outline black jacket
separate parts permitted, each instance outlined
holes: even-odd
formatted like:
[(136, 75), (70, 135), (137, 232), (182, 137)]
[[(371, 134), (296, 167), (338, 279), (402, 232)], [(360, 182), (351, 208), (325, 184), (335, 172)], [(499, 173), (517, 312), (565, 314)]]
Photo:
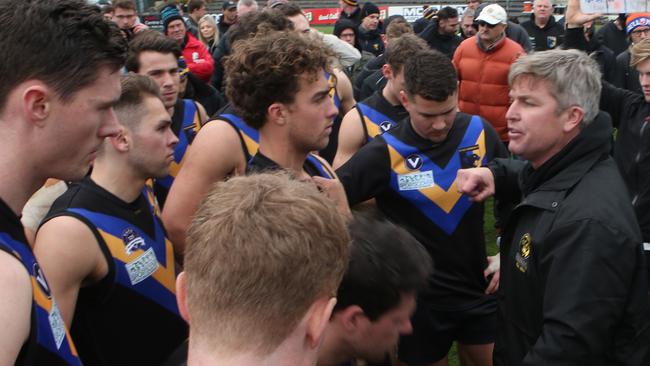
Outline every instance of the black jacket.
[(563, 43), (564, 33), (564, 28), (556, 22), (554, 17), (551, 15), (548, 22), (543, 28), (539, 28), (534, 22), (534, 14), (531, 14), (531, 19), (521, 24), (528, 34), (531, 42), (535, 51), (541, 51), (555, 48), (559, 46)]
[(490, 167), (495, 176), (498, 198), (518, 192), (523, 197), (510, 216), (502, 238), (498, 320), (500, 325), (495, 346), (494, 365), (559, 366), (573, 366), (648, 365), (650, 299), (640, 232), (624, 184), (614, 162), (609, 155), (609, 143), (612, 130), (608, 116), (602, 113), (561, 151), (537, 169), (519, 161), (496, 159)]
[[(614, 158), (624, 179), (640, 225), (644, 242), (650, 242), (650, 103), (646, 102), (643, 95), (631, 92), (614, 86), (604, 81), (602, 89), (600, 104), (600, 109), (610, 114), (614, 126), (618, 128), (614, 150)], [(585, 47), (581, 29), (567, 29), (567, 46), (580, 49)], [(650, 261), (650, 251), (648, 251), (648, 258)]]
[(226, 24), (224, 21), (224, 16), (222, 13), (218, 18), (217, 22), (217, 26), (219, 33), (219, 38), (222, 39), (229, 29), (233, 24)]
[(384, 43), (381, 36), (379, 29), (373, 30), (366, 30), (364, 27), (360, 26), (358, 28), (359, 45), (362, 51), (366, 51), (378, 56), (384, 52)]
[(613, 84), (617, 87), (622, 88), (637, 93), (642, 94), (642, 89), (640, 84), (638, 71), (630, 65), (630, 59), (631, 55), (629, 50), (626, 50), (616, 57), (614, 79)]
[(617, 56), (628, 48), (628, 37), (625, 28), (619, 30), (616, 25), (615, 20), (609, 22), (604, 25), (597, 31), (596, 36), (599, 41), (614, 52), (615, 56)]
[(444, 54), (451, 59), (456, 49), (462, 41), (461, 37), (457, 35), (452, 35), (440, 34), (438, 31), (438, 21), (433, 21), (418, 35), (425, 40), (432, 49), (437, 50)]

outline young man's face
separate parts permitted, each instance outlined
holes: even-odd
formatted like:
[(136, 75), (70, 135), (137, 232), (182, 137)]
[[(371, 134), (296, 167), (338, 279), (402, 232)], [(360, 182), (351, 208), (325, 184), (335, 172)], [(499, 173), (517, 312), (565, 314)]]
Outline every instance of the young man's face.
[(223, 19), (226, 23), (227, 24), (234, 24), (237, 20), (238, 17), (237, 10), (235, 7), (228, 9), (223, 11)]
[(410, 320), (416, 308), (416, 297), (412, 294), (402, 294), (400, 302), (398, 306), (381, 315), (376, 321), (365, 320), (365, 328), (360, 333), (359, 339), (355, 341), (353, 345), (356, 357), (372, 362), (380, 362), (384, 361), (386, 354), (394, 350), (401, 335), (407, 335), (412, 333), (412, 326)]
[(158, 98), (146, 96), (139, 108), (142, 116), (139, 124), (131, 130), (127, 128), (127, 134), (130, 141), (130, 146), (129, 159), (133, 167), (145, 178), (161, 178), (168, 175), (170, 165), (174, 160), (174, 147), (178, 143), (178, 139), (171, 129), (171, 118), (162, 102)]
[(476, 10), (479, 6), (480, 6), (481, 2), (480, 0), (469, 0), (468, 2), (467, 0), (467, 5), (468, 9)]
[(458, 29), (459, 24), (459, 20), (458, 17), (452, 17), (454, 18), (442, 19), (439, 22), (439, 31), (442, 35), (443, 34), (451, 35), (456, 33)]
[(117, 24), (120, 29), (131, 29), (134, 27), (136, 19), (136, 11), (132, 9), (115, 8), (113, 13), (112, 20)]
[(353, 46), (355, 46), (355, 34), (353, 29), (351, 28), (347, 28), (342, 31), (339, 37), (342, 40)]
[(207, 12), (207, 9), (205, 5), (204, 4), (201, 8), (197, 9), (195, 9), (191, 15), (194, 17), (192, 18), (198, 19), (202, 18)]
[(642, 90), (644, 95), (645, 101), (650, 103), (650, 57), (636, 65), (636, 68), (639, 74), (639, 79)]
[(183, 20), (177, 19), (172, 21), (168, 24), (167, 31), (167, 36), (174, 39), (179, 43), (183, 42), (186, 32), (186, 28)]
[(43, 166), (48, 167), (47, 176), (64, 180), (77, 180), (82, 178), (88, 171), (104, 138), (118, 133), (119, 127), (113, 108), (120, 96), (121, 91), (119, 70), (111, 70), (105, 66), (97, 70), (97, 77), (93, 83), (75, 92), (69, 102), (64, 103), (57, 97), (53, 98), (49, 111), (50, 123), (45, 125), (43, 135), (49, 137), (42, 148), (49, 152), (47, 157), (48, 161), (43, 161)]
[(370, 30), (375, 30), (378, 28), (379, 20), (379, 14), (371, 14), (362, 19), (362, 25), (365, 29)]
[(406, 91), (401, 91), (400, 96), (402, 103), (409, 114), (413, 129), (422, 137), (430, 140), (435, 143), (440, 143), (444, 141), (453, 125), (457, 112), (457, 93), (450, 95), (446, 100), (441, 102), (425, 99), (418, 95), (408, 96)]
[(551, 93), (547, 82), (522, 75), (514, 81), (510, 93), (512, 103), (506, 115), (506, 120), (508, 125), (509, 149), (512, 153), (530, 161), (534, 167), (538, 167), (562, 149), (566, 143), (565, 134), (562, 129), (567, 116), (567, 111), (558, 112), (558, 104), (556, 99)]
[(169, 109), (174, 106), (178, 98), (180, 80), (178, 64), (176, 57), (171, 53), (163, 53), (152, 51), (145, 51), (139, 54), (139, 67), (138, 74), (146, 75), (152, 78), (158, 85), (166, 108)]
[(311, 82), (309, 81), (306, 74), (300, 78), (300, 87), (294, 98), (294, 102), (286, 106), (289, 126), (289, 138), (292, 144), (298, 151), (309, 152), (323, 149), (327, 146), (332, 129), (334, 119), (338, 113), (338, 110), (329, 94), (331, 89), (331, 86), (326, 78), (323, 69), (318, 74), (318, 80)]
[(292, 23), (294, 27), (294, 31), (302, 35), (307, 34), (310, 32), (310, 26), (308, 21), (306, 17), (302, 14), (298, 14), (288, 18)]

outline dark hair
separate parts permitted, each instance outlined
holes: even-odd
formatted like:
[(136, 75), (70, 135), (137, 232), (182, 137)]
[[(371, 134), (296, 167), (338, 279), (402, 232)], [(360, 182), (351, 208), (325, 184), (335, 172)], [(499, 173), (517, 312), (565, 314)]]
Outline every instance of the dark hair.
[(228, 29), (227, 36), (231, 47), (238, 41), (254, 37), (258, 33), (266, 33), (276, 31), (293, 30), (293, 24), (286, 16), (276, 9), (266, 9), (260, 12), (249, 12), (240, 17), (236, 23)]
[(288, 17), (292, 17), (298, 15), (304, 15), (302, 8), (297, 4), (292, 2), (288, 2), (286, 3), (282, 3), (272, 8), (276, 9), (281, 12), (284, 16)]
[(102, 14), (114, 13), (114, 9), (113, 6), (107, 4), (102, 6), (101, 9)]
[(353, 305), (361, 307), (368, 318), (373, 322), (388, 311), (398, 306), (403, 294), (416, 293), (425, 287), (433, 269), (432, 259), (425, 249), (409, 232), (389, 221), (375, 211), (355, 213), (355, 219), (348, 225), (352, 240), (350, 248), (350, 262), (337, 293), (337, 301), (334, 311), (339, 311)]
[(333, 33), (339, 39), (344, 30), (349, 29), (353, 31), (355, 39), (355, 47), (361, 51), (359, 44), (358, 33), (358, 28), (353, 21), (343, 18), (337, 21), (334, 26)]
[(116, 9), (118, 8), (123, 9), (132, 10), (136, 10), (136, 6), (133, 0), (118, 0), (113, 4), (113, 8)]
[(452, 64), (450, 59), (438, 51), (428, 49), (420, 51), (408, 58), (404, 65), (405, 90), (410, 97), (417, 95), (425, 99), (442, 102), (446, 100), (456, 92), (458, 79), (456, 71)]
[(387, 64), (391, 66), (393, 73), (399, 73), (402, 69), (406, 60), (419, 51), (428, 49), (427, 43), (420, 37), (413, 34), (405, 34), (388, 43), (385, 52), (385, 59)]
[(137, 128), (141, 120), (141, 105), (146, 97), (151, 97), (158, 98), (163, 103), (158, 86), (154, 80), (147, 76), (135, 74), (128, 74), (121, 77), (121, 94), (119, 100), (114, 106), (115, 112), (120, 123), (132, 129)]
[(268, 107), (275, 102), (289, 104), (294, 101), (295, 94), (299, 91), (301, 78), (307, 73), (308, 81), (313, 81), (319, 77), (318, 73), (329, 70), (328, 59), (333, 55), (327, 46), (317, 39), (309, 39), (290, 31), (263, 33), (250, 39), (238, 41), (234, 46), (232, 54), (226, 58), (225, 65), (227, 79), (226, 88), (226, 95), (240, 116), (252, 127), (258, 129), (264, 125)]
[(455, 18), (459, 16), (457, 9), (447, 6), (445, 6), (437, 12), (437, 18), (446, 20), (450, 18)]
[(181, 55), (181, 51), (180, 47), (176, 41), (167, 37), (156, 31), (152, 30), (144, 30), (134, 35), (136, 36), (129, 42), (129, 51), (125, 66), (128, 71), (135, 72), (139, 72), (140, 65), (139, 60), (140, 53), (147, 51), (151, 51), (166, 54), (171, 53), (178, 59)]
[(201, 9), (205, 4), (205, 0), (190, 0), (188, 3), (187, 8), (188, 6), (188, 13), (192, 13), (195, 10)]
[(0, 32), (0, 47), (4, 55), (0, 64), (0, 110), (4, 110), (9, 93), (19, 84), (27, 80), (34, 79), (44, 82), (58, 94), (63, 102), (69, 102), (76, 92), (94, 82), (101, 68), (106, 67), (113, 71), (119, 70), (123, 64), (126, 56), (126, 42), (115, 24), (105, 19), (97, 7), (90, 6), (81, 0), (25, 0), (23, 1), (1, 1), (0, 6), (0, 21), (2, 25)]

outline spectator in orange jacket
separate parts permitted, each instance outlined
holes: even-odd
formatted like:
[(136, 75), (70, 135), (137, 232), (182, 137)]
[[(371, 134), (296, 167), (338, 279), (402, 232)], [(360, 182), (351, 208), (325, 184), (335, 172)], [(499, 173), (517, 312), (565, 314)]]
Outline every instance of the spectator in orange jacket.
[(177, 8), (172, 4), (163, 8), (161, 12), (161, 19), (163, 23), (164, 33), (167, 37), (174, 39), (181, 45), (182, 50), (182, 54), (188, 65), (190, 72), (206, 83), (209, 83), (214, 67), (214, 62), (207, 48), (187, 30), (185, 23)]
[(463, 41), (455, 52), (452, 61), (457, 70), (460, 82), (459, 89), (459, 108), (461, 112), (478, 115), (489, 121), (499, 134), (502, 141), (507, 142), (508, 138), (505, 114), (509, 106), (509, 98), (508, 75), (511, 65), (524, 51), (520, 45), (506, 37), (505, 32), (507, 25), (507, 15), (505, 10), (496, 3), (486, 6), (476, 19), (480, 29), (476, 35)]

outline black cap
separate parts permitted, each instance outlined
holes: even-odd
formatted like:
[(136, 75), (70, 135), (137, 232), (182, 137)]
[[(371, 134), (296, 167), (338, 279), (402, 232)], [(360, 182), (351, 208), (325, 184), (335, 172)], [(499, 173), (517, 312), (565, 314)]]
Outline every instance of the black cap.
[(237, 7), (237, 6), (236, 2), (232, 1), (225, 1), (223, 4), (223, 10), (229, 10)]
[(380, 14), (380, 10), (379, 9), (375, 4), (368, 2), (363, 5), (361, 12), (361, 19), (362, 19), (372, 14)]

